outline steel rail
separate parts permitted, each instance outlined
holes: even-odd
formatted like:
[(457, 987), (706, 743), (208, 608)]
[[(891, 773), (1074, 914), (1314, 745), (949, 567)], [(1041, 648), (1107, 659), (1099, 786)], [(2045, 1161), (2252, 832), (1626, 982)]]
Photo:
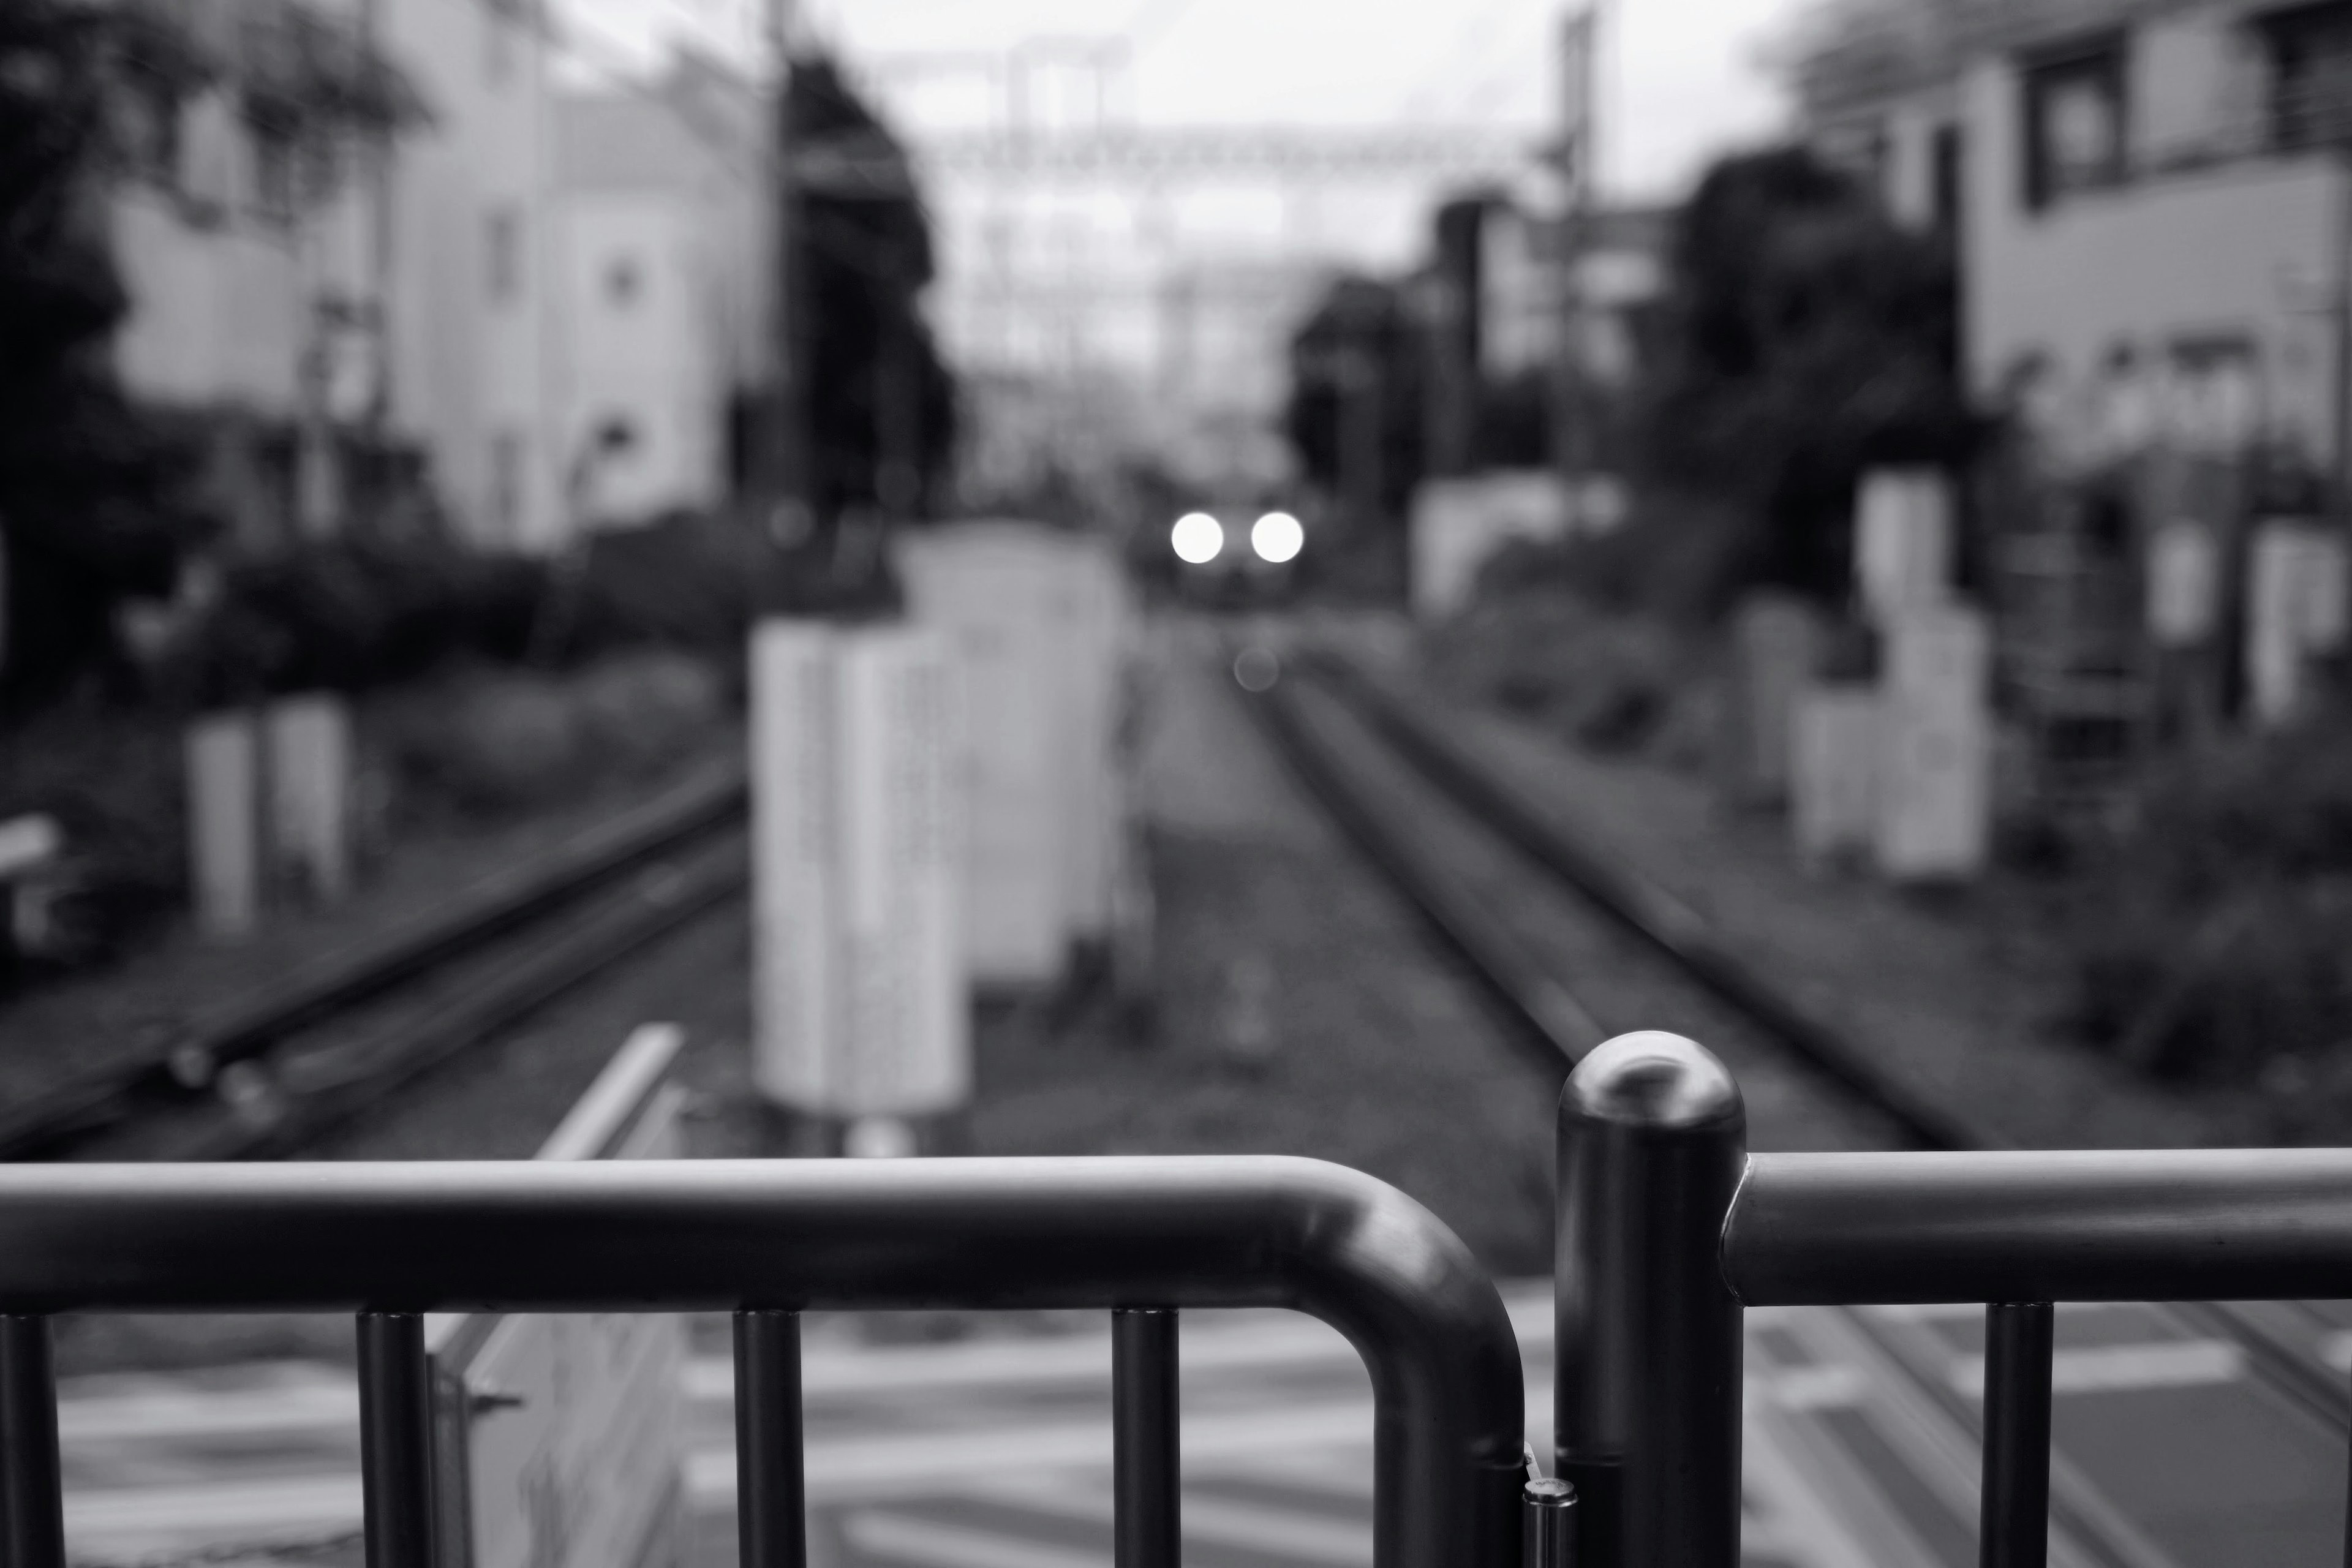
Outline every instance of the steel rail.
[[(2015, 1147), (1996, 1131), (1921, 1098), (1912, 1086), (1888, 1074), (1874, 1054), (1805, 1008), (1724, 942), (1707, 921), (1630, 867), (1607, 857), (1493, 770), (1389, 683), (1325, 648), (1296, 662), (1364, 716), (1432, 781), (1549, 871), (1669, 957), (1724, 1001), (1773, 1034), (1791, 1053), (1818, 1068), (1862, 1103), (1901, 1123), (1922, 1151), (1998, 1151)], [(2317, 1419), (2342, 1429), (2352, 1418), (2340, 1373), (2296, 1352), (2227, 1301), (2177, 1297), (2172, 1310), (2242, 1344), (2263, 1383)]]
[(185, 1103), (213, 1089), (223, 1070), (261, 1057), (298, 1032), (379, 998), (567, 908), (633, 870), (740, 817), (748, 807), (747, 776), (740, 763), (711, 767), (545, 852), (483, 877), (434, 909), (380, 935), (316, 959), (275, 983), (226, 1000), (149, 1049), (64, 1081), (0, 1111), (0, 1162), (43, 1158), (81, 1137), (136, 1118), (143, 1105)]
[(1426, 1209), (1382, 1182), (1331, 1164), (1281, 1156), (846, 1162), (442, 1163), (151, 1166), (51, 1165), (0, 1167), (0, 1314), (154, 1310), (347, 1311), (406, 1319), (426, 1310), (734, 1310), (1275, 1307), (1307, 1311), (1339, 1329), (1366, 1360), (1374, 1394), (1375, 1562), (1379, 1568), (1499, 1568), (1516, 1559), (1524, 1412), (1517, 1344), (1497, 1291), (1461, 1241)]
[(1807, 1009), (1719, 939), (1704, 918), (1635, 870), (1584, 842), (1549, 811), (1506, 781), (1386, 686), (1358, 667), (1324, 651), (1302, 660), (1299, 667), (1352, 705), (1427, 777), (1544, 869), (1569, 884), (1819, 1071), (1902, 1128), (1916, 1147), (1929, 1149), (2003, 1148), (2008, 1141), (1968, 1121), (1886, 1070), (1865, 1047)]
[(541, 1009), (607, 973), (611, 966), (745, 889), (750, 879), (747, 851), (740, 841), (720, 840), (683, 864), (650, 867), (626, 895), (599, 906), (476, 974), (456, 994), (353, 1047), (358, 1055), (329, 1072), (310, 1059), (274, 1072), (266, 1059), (243, 1065), (240, 1094), (190, 1134), (170, 1143), (164, 1157), (180, 1160), (254, 1159), (289, 1154), (380, 1109), (384, 1098), (447, 1060), (518, 1026)]
[(1370, 859), (1399, 886), (1465, 962), (1468, 973), (1549, 1058), (1566, 1070), (1607, 1036), (1601, 1026), (1478, 895), (1367, 794), (1360, 777), (1351, 776), (1315, 718), (1306, 711), (1287, 681), (1281, 680), (1252, 696), (1245, 708), (1303, 784)]

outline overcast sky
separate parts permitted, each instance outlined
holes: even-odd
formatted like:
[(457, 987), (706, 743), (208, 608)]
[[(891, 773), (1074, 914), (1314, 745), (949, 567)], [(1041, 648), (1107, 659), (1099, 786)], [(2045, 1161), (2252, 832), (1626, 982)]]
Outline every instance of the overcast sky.
[[(804, 25), (853, 59), (885, 63), (909, 51), (1003, 52), (1026, 37), (1132, 31), (1140, 37), (1130, 70), (1111, 82), (1112, 111), (1146, 123), (1287, 121), (1342, 125), (1413, 120), (1540, 126), (1552, 117), (1558, 89), (1554, 52), (1561, 0), (1443, 0), (1414, 5), (1400, 0), (799, 0)], [(1769, 133), (1780, 112), (1776, 93), (1758, 58), (1761, 46), (1802, 0), (1607, 0), (1602, 160), (1604, 184), (1622, 196), (1672, 195), (1712, 152)], [(683, 32), (746, 49), (756, 37), (758, 0), (564, 0), (586, 46), (614, 64), (644, 57), (662, 37)], [(999, 109), (1003, 98), (976, 73), (938, 72), (918, 82), (898, 73), (883, 82), (898, 118), (918, 122), (971, 121)], [(1045, 72), (1032, 86), (1038, 116), (1054, 119), (1090, 109), (1090, 78)]]

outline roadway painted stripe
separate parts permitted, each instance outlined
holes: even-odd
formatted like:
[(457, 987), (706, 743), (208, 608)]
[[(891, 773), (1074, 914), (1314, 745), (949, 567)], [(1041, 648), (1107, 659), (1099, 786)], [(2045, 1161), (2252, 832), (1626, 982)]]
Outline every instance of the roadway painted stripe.
[(143, 1550), (149, 1541), (166, 1550), (191, 1535), (233, 1529), (240, 1539), (261, 1540), (357, 1526), (362, 1519), (362, 1485), (356, 1473), (257, 1482), (215, 1481), (165, 1486), (68, 1490), (64, 1505), (65, 1529), (78, 1553), (102, 1544), (115, 1551)]
[[(1108, 1421), (992, 1427), (981, 1433), (896, 1433), (836, 1442), (810, 1443), (803, 1469), (812, 1501), (839, 1502), (906, 1494), (911, 1479), (957, 1481), (1055, 1468), (1107, 1468), (1110, 1458), (1110, 1426)], [(1189, 1418), (1183, 1426), (1183, 1453), (1188, 1465), (1309, 1445), (1364, 1443), (1373, 1429), (1370, 1403), (1350, 1403), (1275, 1411), (1223, 1413)], [(705, 1449), (691, 1454), (687, 1460), (687, 1492), (696, 1508), (729, 1506), (734, 1495), (735, 1469), (732, 1450)]]
[(341, 1430), (356, 1442), (359, 1405), (355, 1385), (320, 1383), (310, 1386), (209, 1391), (185, 1385), (172, 1389), (59, 1400), (59, 1436), (66, 1445), (91, 1445), (181, 1440), (201, 1437)]
[(1983, 1303), (1896, 1303), (1866, 1305), (1858, 1310), (1883, 1320), (1896, 1321), (1937, 1321), (1982, 1318), (1986, 1310)]
[[(2218, 1384), (2236, 1381), (2243, 1374), (2244, 1352), (2241, 1347), (2228, 1341), (2199, 1339), (2055, 1351), (2053, 1360), (2052, 1384), (2053, 1394), (2071, 1394)], [(1981, 1397), (1985, 1362), (1981, 1355), (1955, 1356), (1948, 1370), (1949, 1384), (1969, 1397)]]
[(893, 1514), (860, 1512), (849, 1515), (841, 1524), (845, 1539), (860, 1553), (927, 1568), (1111, 1568), (1108, 1551), (1097, 1553)]
[[(1338, 1568), (1367, 1568), (1372, 1560), (1373, 1542), (1370, 1522), (1350, 1522), (1322, 1513), (1292, 1510), (1234, 1500), (1187, 1487), (1181, 1494), (1181, 1534), (1188, 1541), (1275, 1552), (1298, 1561), (1331, 1564)], [(1110, 1523), (1115, 1518), (1115, 1500), (1108, 1489), (1024, 1481), (989, 1489), (989, 1500), (1073, 1520)]]
[(1787, 1409), (1804, 1411), (1850, 1405), (1860, 1403), (1867, 1394), (1867, 1380), (1859, 1369), (1848, 1364), (1834, 1363), (1787, 1370), (1760, 1381), (1775, 1403)]

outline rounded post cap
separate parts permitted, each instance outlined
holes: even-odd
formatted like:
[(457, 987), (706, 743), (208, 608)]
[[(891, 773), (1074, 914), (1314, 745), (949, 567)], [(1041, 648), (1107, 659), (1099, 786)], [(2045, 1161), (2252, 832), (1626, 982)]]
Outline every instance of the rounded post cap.
[(1573, 1483), (1561, 1479), (1547, 1478), (1526, 1481), (1523, 1489), (1523, 1499), (1528, 1505), (1540, 1508), (1561, 1509), (1574, 1506), (1579, 1499)]
[(1618, 1036), (1591, 1051), (1568, 1078), (1560, 1101), (1560, 1116), (1661, 1131), (1693, 1130), (1744, 1120), (1744, 1103), (1735, 1079), (1719, 1060), (1696, 1042), (1666, 1032), (1647, 1031)]

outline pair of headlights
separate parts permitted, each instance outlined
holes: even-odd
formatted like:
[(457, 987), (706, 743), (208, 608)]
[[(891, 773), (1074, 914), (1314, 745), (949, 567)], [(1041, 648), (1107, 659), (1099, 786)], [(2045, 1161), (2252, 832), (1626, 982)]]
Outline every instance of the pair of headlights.
[[(1216, 518), (1205, 512), (1192, 512), (1179, 519), (1171, 530), (1171, 543), (1177, 556), (1188, 564), (1202, 565), (1215, 560), (1225, 549), (1224, 529)], [(1271, 564), (1281, 564), (1296, 557), (1303, 547), (1304, 534), (1300, 521), (1286, 512), (1272, 511), (1259, 517), (1249, 531), (1250, 547), (1259, 559)]]

